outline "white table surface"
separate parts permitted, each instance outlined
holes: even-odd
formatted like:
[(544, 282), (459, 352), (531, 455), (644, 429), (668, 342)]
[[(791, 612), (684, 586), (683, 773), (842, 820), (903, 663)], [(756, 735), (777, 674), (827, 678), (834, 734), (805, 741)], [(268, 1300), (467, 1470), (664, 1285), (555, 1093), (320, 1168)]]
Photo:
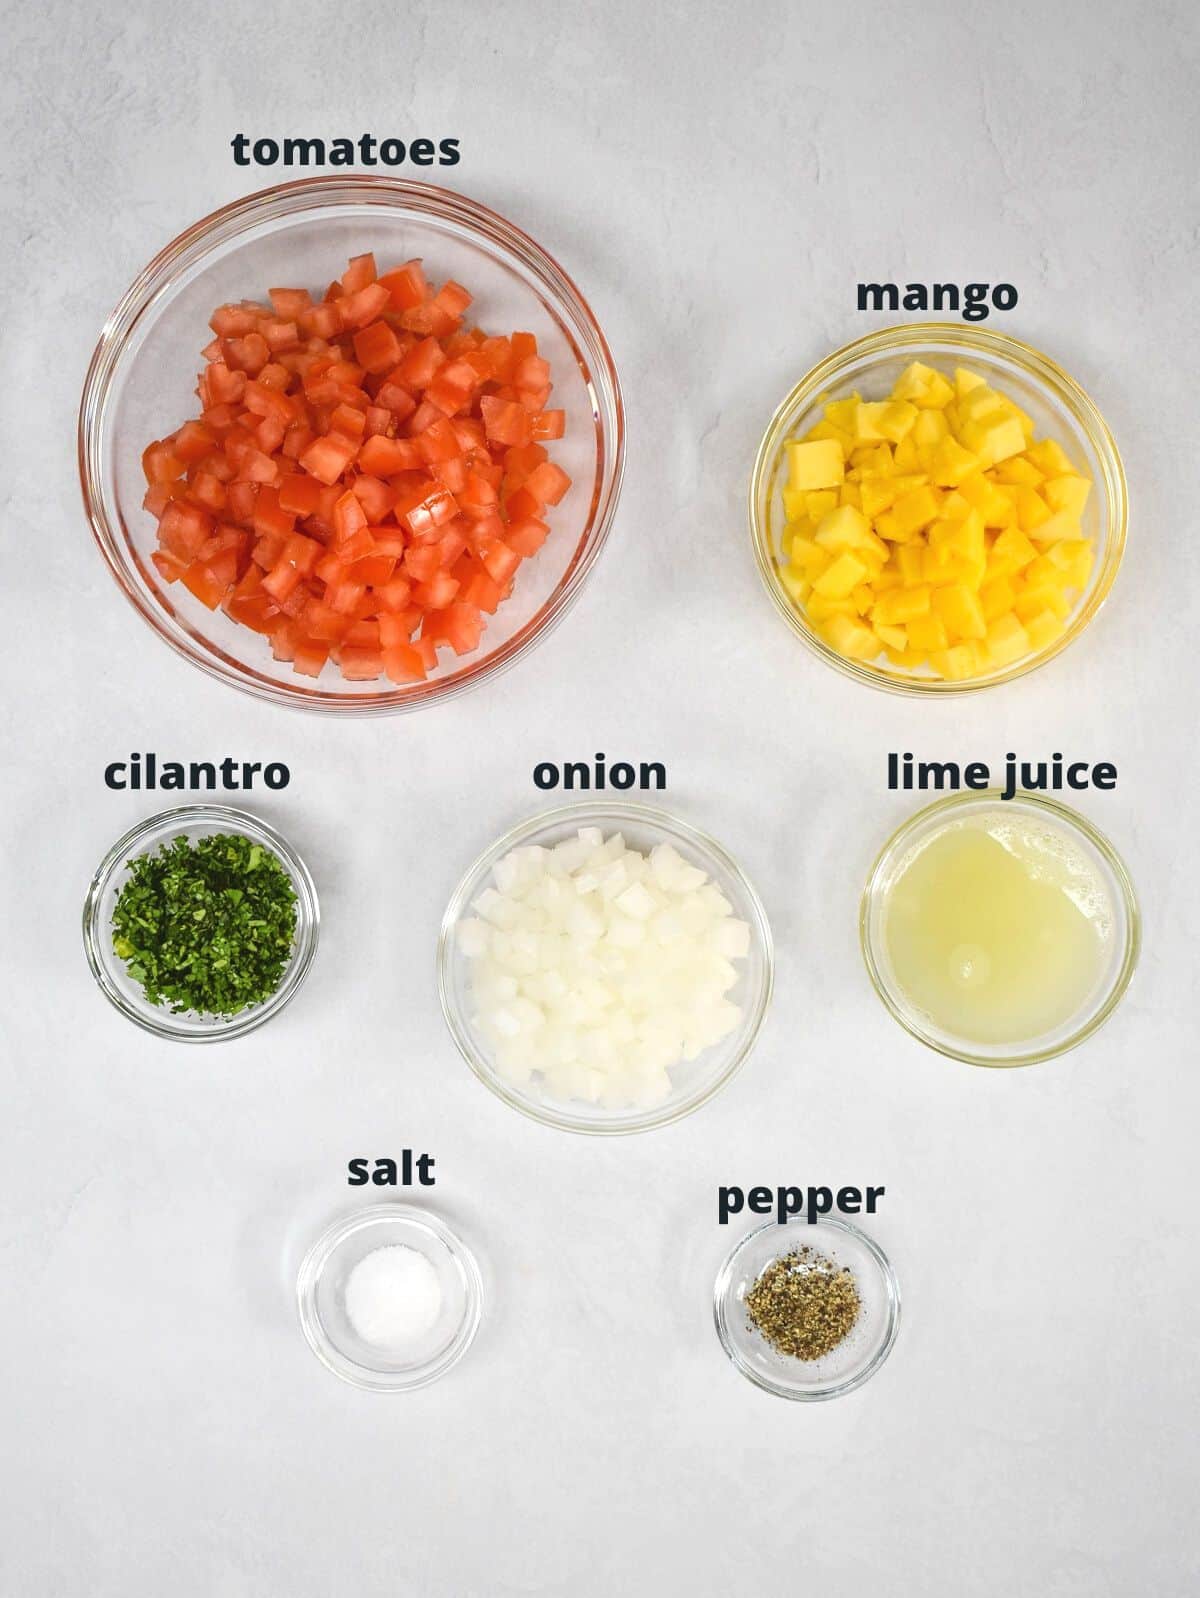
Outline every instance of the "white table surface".
[[(1197, 20), (1189, 5), (702, 6), (414, 5), (75, 6), (54, 0), (7, 11), (4, 361), (5, 865), (0, 1369), (0, 1590), (40, 1598), (335, 1598), (805, 1592), (836, 1598), (1127, 1598), (1194, 1593), (1200, 1570), (1196, 1517), (1195, 978), (1197, 450)], [(138, 623), (92, 549), (75, 480), (73, 421), (97, 329), (136, 270), (190, 220), (285, 173), (234, 168), (227, 141), (236, 133), (460, 137), (464, 160), (443, 177), (520, 222), (577, 276), (611, 339), (628, 401), (629, 469), (614, 535), (568, 623), (498, 684), (415, 718), (342, 724), (273, 710), (202, 677)], [(866, 691), (805, 655), (760, 592), (744, 529), (744, 480), (765, 417), (789, 384), (826, 351), (886, 320), (854, 310), (856, 281), (1011, 280), (1021, 306), (995, 324), (1049, 350), (1093, 392), (1121, 443), (1134, 503), (1128, 557), (1103, 618), (1054, 666), (989, 695), (924, 705)], [(525, 1123), (477, 1085), (449, 1046), (431, 978), (436, 922), (460, 870), (497, 831), (539, 807), (531, 766), (593, 752), (669, 764), (669, 806), (720, 836), (762, 888), (778, 937), (778, 994), (755, 1056), (723, 1096), (685, 1123), (646, 1138), (584, 1141)], [(886, 751), (906, 748), (928, 758), (1001, 760), (1006, 750), (1118, 762), (1118, 790), (1078, 800), (1123, 852), (1145, 904), (1146, 950), (1131, 993), (1107, 1029), (1079, 1052), (1035, 1070), (987, 1073), (947, 1062), (905, 1037), (873, 997), (856, 947), (856, 897), (875, 848), (917, 801), (885, 790)], [(143, 1036), (100, 999), (81, 955), (78, 909), (89, 874), (112, 840), (162, 798), (106, 790), (103, 766), (130, 751), (288, 761), (292, 786), (252, 801), (298, 843), (322, 885), (323, 945), (306, 989), (278, 1022), (239, 1045), (191, 1052)], [(886, 1183), (875, 1232), (902, 1280), (904, 1323), (891, 1360), (865, 1389), (829, 1405), (791, 1406), (759, 1393), (728, 1366), (711, 1329), (710, 1281), (737, 1229), (714, 1224), (721, 1183)], [(364, 1200), (345, 1186), (345, 1161), (410, 1147), (437, 1156), (436, 1206), (478, 1245), (489, 1290), (483, 1333), (451, 1379), (407, 1399), (357, 1393), (323, 1371), (301, 1339), (290, 1294), (299, 1254), (325, 1220)]]

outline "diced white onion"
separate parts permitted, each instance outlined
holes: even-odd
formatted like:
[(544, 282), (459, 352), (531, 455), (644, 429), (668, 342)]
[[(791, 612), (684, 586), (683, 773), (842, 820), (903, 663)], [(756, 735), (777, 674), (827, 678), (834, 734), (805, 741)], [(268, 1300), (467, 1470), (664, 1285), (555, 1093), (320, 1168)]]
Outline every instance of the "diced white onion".
[(674, 1088), (670, 1072), (726, 1039), (742, 1021), (743, 1009), (732, 996), (751, 948), (751, 927), (733, 916), (733, 905), (704, 871), (685, 860), (671, 844), (659, 844), (647, 855), (627, 847), (621, 833), (605, 838), (599, 828), (581, 828), (576, 836), (547, 849), (531, 845), (512, 851), (495, 865), (493, 878), (456, 929), (458, 948), (470, 962), (475, 1023), (492, 1050), (497, 1069), (516, 1085), (538, 1080), (546, 1096), (616, 1108), (652, 1108), (668, 1100)]

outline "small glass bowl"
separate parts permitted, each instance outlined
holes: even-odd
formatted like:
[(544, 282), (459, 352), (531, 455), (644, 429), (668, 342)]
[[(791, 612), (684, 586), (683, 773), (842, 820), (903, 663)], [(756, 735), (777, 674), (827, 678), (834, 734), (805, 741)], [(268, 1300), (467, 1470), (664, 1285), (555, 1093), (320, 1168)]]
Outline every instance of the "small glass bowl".
[[(378, 1204), (346, 1216), (329, 1227), (310, 1248), (303, 1261), (296, 1282), (301, 1327), (312, 1350), (332, 1372), (353, 1385), (376, 1392), (411, 1391), (431, 1384), (462, 1359), (479, 1329), (483, 1305), (482, 1279), (475, 1256), (458, 1235), (436, 1215), (403, 1204)], [(399, 1245), (418, 1250), (436, 1269), (444, 1299), (438, 1320), (405, 1357), (379, 1349), (358, 1336), (346, 1313), (344, 1294), (349, 1274), (361, 1259), (378, 1248)]]
[[(799, 1216), (782, 1225), (770, 1220), (743, 1238), (726, 1257), (714, 1285), (714, 1320), (721, 1344), (735, 1368), (763, 1390), (794, 1401), (819, 1401), (843, 1395), (862, 1385), (878, 1370), (892, 1349), (899, 1328), (900, 1294), (895, 1274), (883, 1250), (861, 1230), (842, 1219), (825, 1217), (811, 1224)], [(746, 1296), (770, 1262), (804, 1245), (852, 1271), (861, 1301), (860, 1315), (848, 1336), (823, 1358), (811, 1362), (778, 1353), (751, 1325), (745, 1305)]]
[[(1039, 1063), (1076, 1047), (1108, 1020), (1128, 987), (1140, 952), (1141, 922), (1135, 891), (1124, 864), (1106, 837), (1079, 813), (1051, 799), (1025, 792), (1004, 801), (998, 788), (975, 793), (956, 794), (933, 803), (909, 818), (884, 845), (871, 871), (860, 904), (860, 942), (871, 983), (893, 1016), (911, 1035), (946, 1056), (977, 1066), (1008, 1067)], [(1052, 830), (1065, 833), (1094, 870), (1105, 888), (1113, 917), (1108, 963), (1084, 1010), (1051, 1033), (1014, 1043), (982, 1044), (950, 1034), (912, 1004), (892, 973), (886, 950), (885, 917), (889, 892), (901, 869), (923, 843), (951, 823), (991, 810), (1007, 816), (1032, 815)]]
[[(615, 512), (624, 460), (624, 414), (615, 366), (600, 328), (575, 284), (543, 249), (512, 223), (460, 194), (422, 183), (363, 174), (293, 181), (240, 199), (191, 226), (154, 258), (128, 289), (106, 324), (87, 373), (79, 417), (78, 456), (85, 508), (104, 560), (138, 613), (167, 644), (211, 676), (274, 703), (328, 712), (385, 713), (428, 705), (483, 681), (523, 656), (565, 613), (602, 550)], [(488, 329), (533, 331), (552, 368), (555, 406), (566, 410), (566, 437), (551, 450), (573, 485), (550, 517), (551, 534), (541, 552), (525, 564), (512, 597), (490, 619), (481, 648), (461, 658), (445, 655), (429, 679), (408, 685), (341, 680), (333, 666), (311, 680), (272, 658), (269, 640), (204, 606), (179, 583), (167, 585), (149, 558), (157, 546), (155, 519), (143, 508), (142, 450), (197, 412), (194, 386), (212, 310), (223, 302), (265, 297), (268, 285), (322, 286), (365, 250), (375, 251), (381, 267), (421, 256), (431, 277), (461, 281), (474, 295), (473, 312)]]
[[(970, 692), (1010, 681), (1049, 661), (1078, 637), (1099, 611), (1112, 586), (1123, 555), (1127, 528), (1127, 486), (1116, 442), (1094, 402), (1068, 374), (1040, 351), (1006, 334), (959, 324), (921, 323), (877, 330), (838, 350), (814, 367), (781, 403), (766, 430), (756, 456), (750, 488), (750, 527), (757, 569), (777, 609), (800, 639), (830, 666), (868, 685), (907, 694), (942, 695)], [(786, 471), (784, 443), (802, 436), (818, 419), (826, 403), (860, 391), (866, 399), (884, 398), (906, 366), (918, 360), (951, 376), (955, 365), (966, 363), (1020, 404), (1036, 424), (1037, 437), (1055, 439), (1094, 482), (1082, 520), (1084, 535), (1093, 539), (1096, 556), (1086, 590), (1080, 595), (1061, 635), (1044, 649), (967, 681), (946, 681), (905, 668), (848, 659), (825, 642), (779, 580), (779, 537), (786, 522), (781, 492)]]
[[(769, 924), (758, 894), (730, 855), (713, 839), (660, 809), (633, 803), (597, 802), (568, 805), (536, 816), (509, 831), (484, 852), (461, 880), (443, 917), (437, 953), (439, 989), (444, 1015), (455, 1044), (476, 1076), (504, 1102), (540, 1123), (578, 1133), (617, 1134), (640, 1132), (667, 1125), (701, 1107), (729, 1081), (751, 1052), (769, 1005), (773, 983), (773, 948)], [(674, 1090), (665, 1102), (649, 1110), (610, 1108), (577, 1100), (559, 1101), (542, 1093), (537, 1073), (527, 1085), (516, 1084), (502, 1074), (472, 1022), (471, 963), (458, 949), (455, 928), (490, 881), (493, 866), (513, 848), (531, 845), (552, 846), (588, 825), (623, 834), (628, 845), (643, 851), (669, 841), (688, 862), (704, 870), (734, 906), (734, 915), (751, 925), (751, 946), (729, 998), (742, 1005), (743, 1016), (734, 1033), (690, 1062), (671, 1068)]]
[[(307, 975), (316, 951), (319, 927), (319, 907), (315, 884), (302, 859), (276, 830), (255, 816), (232, 807), (200, 804), (175, 807), (140, 822), (113, 845), (98, 867), (87, 892), (83, 912), (83, 938), (89, 965), (101, 991), (121, 1013), (144, 1029), (168, 1040), (193, 1043), (217, 1042), (245, 1035), (278, 1014), (294, 995)], [(273, 852), (288, 873), (296, 895), (296, 930), (292, 955), (278, 988), (270, 998), (229, 1018), (186, 1012), (174, 1015), (168, 1007), (150, 1004), (112, 947), (111, 925), (114, 906), (128, 875), (129, 858), (151, 852), (181, 835), (193, 840), (213, 833), (241, 833)]]

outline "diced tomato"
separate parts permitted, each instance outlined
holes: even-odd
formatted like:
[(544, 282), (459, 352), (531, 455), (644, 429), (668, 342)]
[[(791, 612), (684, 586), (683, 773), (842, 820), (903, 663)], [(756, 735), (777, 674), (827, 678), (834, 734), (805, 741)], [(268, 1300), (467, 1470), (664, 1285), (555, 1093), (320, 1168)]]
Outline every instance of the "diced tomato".
[(546, 461), (534, 469), (525, 482), (524, 488), (544, 505), (557, 505), (571, 486), (571, 478), (558, 466), (554, 462)]
[(423, 304), (430, 290), (420, 260), (413, 260), (379, 277), (379, 282), (388, 288), (391, 309), (399, 313)]
[(378, 275), (374, 254), (369, 252), (352, 258), (339, 282), (345, 295), (352, 295), (375, 281)]
[(519, 403), (502, 399), (497, 396), (485, 396), (481, 401), (481, 411), (488, 441), (511, 446), (523, 445), (530, 442), (531, 430), (529, 415)]
[(321, 672), (329, 657), (330, 646), (329, 642), (305, 637), (298, 640), (295, 646), (293, 658), (293, 665), (295, 672), (315, 678), (320, 676)]
[(359, 648), (342, 645), (338, 655), (338, 664), (344, 679), (355, 681), (375, 680), (383, 673), (384, 665), (382, 653), (379, 649)]
[(335, 484), (353, 459), (358, 447), (354, 441), (335, 435), (327, 435), (315, 440), (300, 458), (300, 464), (316, 478), (327, 485)]
[(437, 667), (439, 647), (467, 655), (479, 646), (485, 619), (509, 596), (520, 560), (534, 557), (550, 531), (542, 508), (560, 503), (571, 483), (543, 447), (565, 433), (565, 413), (546, 409), (552, 374), (529, 332), (496, 338), (464, 323), (472, 296), (456, 282), (432, 286), (415, 259), (381, 275), (371, 253), (357, 255), (317, 301), (303, 288), (272, 288), (268, 304), (245, 300), (216, 308), (197, 386), (201, 413), (144, 451), (145, 507), (159, 521), (153, 564), (164, 583), (182, 583), (201, 603), (268, 637), (274, 658), (317, 678), (331, 656), (348, 680), (415, 683)]
[(502, 540), (498, 540), (481, 553), (482, 563), (490, 576), (499, 584), (504, 585), (512, 577), (520, 563), (521, 556)]
[(370, 373), (380, 373), (388, 371), (395, 367), (403, 353), (399, 339), (393, 329), (384, 321), (376, 321), (354, 334), (353, 342), (356, 360)]
[(542, 546), (550, 530), (547, 524), (534, 518), (529, 519), (509, 526), (505, 535), (505, 543), (524, 559), (532, 557)]

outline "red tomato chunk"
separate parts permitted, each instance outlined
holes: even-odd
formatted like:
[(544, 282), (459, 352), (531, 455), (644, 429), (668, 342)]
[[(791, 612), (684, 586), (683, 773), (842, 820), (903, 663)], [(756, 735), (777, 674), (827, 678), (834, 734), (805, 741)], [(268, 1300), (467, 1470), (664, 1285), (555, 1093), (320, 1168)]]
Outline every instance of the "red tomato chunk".
[(564, 411), (547, 408), (552, 374), (531, 333), (489, 336), (466, 320), (472, 297), (459, 283), (430, 284), (418, 260), (379, 274), (373, 254), (357, 255), (319, 300), (302, 288), (270, 288), (267, 303), (244, 301), (216, 309), (197, 387), (201, 414), (145, 449), (146, 509), (159, 521), (154, 566), (166, 583), (181, 582), (202, 604), (263, 635), (274, 658), (315, 679), (332, 662), (349, 681), (419, 682), (438, 666), (438, 649), (465, 656), (478, 648), (488, 619), (510, 595), (522, 561), (533, 558), (551, 532), (545, 513), (566, 495), (571, 481), (543, 446), (564, 436)]

